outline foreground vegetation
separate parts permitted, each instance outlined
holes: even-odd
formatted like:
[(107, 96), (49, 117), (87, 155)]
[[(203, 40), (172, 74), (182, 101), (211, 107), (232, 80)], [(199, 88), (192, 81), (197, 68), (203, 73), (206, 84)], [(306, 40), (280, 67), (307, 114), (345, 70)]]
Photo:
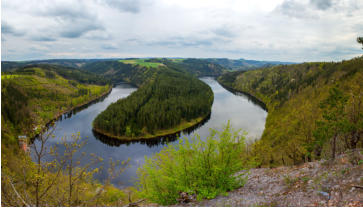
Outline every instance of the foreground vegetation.
[[(92, 169), (90, 164), (99, 163), (102, 159), (89, 155), (84, 155), (80, 158), (75, 157), (76, 153), (84, 144), (79, 135), (73, 135), (71, 142), (62, 141), (64, 152), (60, 152), (54, 147), (46, 148), (46, 141), (53, 138), (52, 132), (42, 135), (42, 126), (63, 113), (93, 100), (107, 93), (111, 89), (111, 85), (95, 85), (89, 83), (104, 83), (102, 77), (72, 69), (62, 67), (46, 65), (34, 65), (21, 68), (2, 74), (2, 123), (1, 130), (2, 134), (1, 143), (2, 154), (1, 161), (2, 168), (1, 181), (1, 202), (3, 206), (120, 206), (131, 202), (136, 196), (127, 194), (125, 190), (119, 190), (110, 184), (110, 179), (101, 184), (93, 179), (93, 174), (98, 172), (101, 167)], [(40, 132), (39, 141), (40, 145), (32, 145), (32, 152), (31, 156), (18, 147), (17, 135), (26, 135), (31, 138)], [(111, 177), (116, 177), (115, 172), (122, 171), (128, 163), (121, 163), (122, 170), (116, 170), (116, 162), (111, 162), (109, 173)], [(89, 158), (89, 163), (82, 167), (78, 166), (80, 160), (84, 160), (84, 156)], [(43, 159), (52, 155), (55, 159), (50, 162)]]
[(219, 78), (219, 82), (228, 87), (251, 94), (264, 102), (269, 110), (264, 132), (261, 139), (254, 144), (254, 149), (249, 158), (258, 166), (271, 166), (296, 164), (322, 158), (330, 158), (347, 149), (354, 149), (363, 145), (362, 137), (363, 131), (363, 56), (351, 60), (334, 63), (308, 63), (284, 66), (278, 66), (250, 71), (227, 73)]
[(187, 138), (179, 140), (179, 145), (170, 145), (150, 158), (146, 158), (145, 164), (138, 170), (139, 186), (141, 190), (141, 196), (145, 197), (153, 202), (165, 205), (175, 204), (180, 197), (180, 192), (191, 196), (195, 194), (198, 200), (206, 198), (213, 198), (218, 195), (239, 187), (245, 183), (245, 178), (240, 174), (235, 174), (243, 169), (241, 157), (245, 150), (244, 136), (239, 134), (239, 131), (234, 131), (228, 122), (223, 131), (219, 132), (212, 129), (209, 138), (200, 138), (197, 134), (190, 142)]
[[(122, 190), (114, 187), (110, 182), (113, 177), (117, 177), (127, 166), (127, 162), (118, 163), (110, 160), (109, 177), (102, 184), (94, 180), (93, 175), (102, 169), (101, 163), (103, 159), (90, 155), (83, 154), (79, 158), (75, 155), (82, 147), (86, 143), (81, 139), (79, 134), (74, 134), (69, 142), (62, 139), (62, 153), (54, 147), (46, 149), (46, 142), (52, 138), (51, 132), (39, 137), (40, 146), (32, 145), (33, 160), (26, 152), (20, 151), (14, 146), (5, 148), (2, 145), (2, 154), (1, 195), (1, 202), (2, 206), (58, 206), (62, 207), (67, 206), (122, 206), (138, 199), (137, 192), (134, 188), (130, 188)], [(80, 161), (86, 158), (88, 162), (83, 166), (79, 166)], [(47, 161), (43, 158), (53, 156), (54, 160)], [(89, 168), (95, 164), (100, 164), (98, 168)]]
[(154, 69), (152, 76), (141, 85), (139, 89), (126, 98), (118, 101), (110, 105), (107, 109), (97, 116), (93, 123), (93, 128), (98, 132), (112, 137), (124, 139), (147, 138), (179, 132), (183, 128), (187, 128), (199, 122), (210, 113), (212, 102), (213, 104), (213, 93), (209, 86), (196, 78), (168, 68), (163, 67), (158, 69)]

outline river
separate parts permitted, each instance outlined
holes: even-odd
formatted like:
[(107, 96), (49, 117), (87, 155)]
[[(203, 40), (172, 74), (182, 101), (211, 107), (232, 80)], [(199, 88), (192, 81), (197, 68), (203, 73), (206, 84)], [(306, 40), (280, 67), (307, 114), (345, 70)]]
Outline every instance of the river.
[[(232, 93), (221, 86), (213, 77), (200, 78), (211, 87), (214, 93), (214, 99), (211, 114), (204, 122), (197, 126), (181, 133), (177, 135), (148, 140), (129, 142), (125, 142), (96, 135), (92, 130), (92, 122), (99, 113), (106, 109), (109, 104), (127, 96), (137, 89), (128, 84), (120, 84), (114, 87), (109, 95), (98, 102), (89, 105), (83, 109), (79, 109), (68, 114), (63, 115), (59, 120), (55, 122), (55, 129), (53, 133), (55, 137), (47, 141), (47, 147), (56, 146), (59, 152), (63, 151), (64, 146), (58, 143), (62, 141), (71, 141), (71, 135), (79, 133), (82, 141), (86, 141), (86, 143), (79, 152), (78, 157), (82, 151), (88, 154), (93, 154), (104, 159), (102, 163), (97, 163), (94, 167), (103, 167), (99, 173), (95, 174), (95, 178), (101, 182), (108, 178), (108, 162), (110, 157), (114, 161), (120, 161), (129, 160), (129, 167), (119, 176), (111, 180), (111, 183), (118, 187), (130, 186), (134, 184), (136, 177), (136, 171), (139, 166), (143, 164), (145, 156), (149, 157), (154, 153), (159, 152), (163, 147), (169, 143), (175, 143), (178, 136), (185, 136), (190, 137), (198, 133), (202, 138), (208, 136), (210, 128), (222, 129), (229, 119), (234, 129), (242, 129), (248, 132), (247, 137), (251, 140), (260, 138), (264, 129), (267, 112), (252, 99), (240, 93)], [(86, 157), (81, 160), (81, 165), (89, 162), (89, 157)], [(39, 141), (35, 140), (34, 145), (39, 145)], [(51, 156), (44, 158), (49, 161)]]

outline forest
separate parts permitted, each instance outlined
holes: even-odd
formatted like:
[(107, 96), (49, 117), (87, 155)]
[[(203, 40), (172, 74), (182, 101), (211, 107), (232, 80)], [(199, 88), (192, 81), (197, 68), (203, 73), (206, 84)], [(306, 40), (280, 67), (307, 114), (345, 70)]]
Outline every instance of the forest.
[[(195, 195), (198, 200), (212, 198), (244, 185), (247, 179), (244, 175), (234, 176), (239, 170), (258, 167), (274, 167), (282, 165), (293, 165), (320, 159), (330, 159), (347, 150), (362, 147), (363, 122), (362, 103), (363, 57), (358, 57), (347, 61), (335, 62), (320, 62), (273, 66), (247, 71), (227, 72), (216, 66), (190, 59), (158, 59), (117, 61), (113, 60), (85, 63), (79, 69), (65, 67), (60, 65), (32, 64), (18, 67), (2, 74), (2, 188), (2, 200), (9, 205), (18, 206), (26, 205), (63, 206), (120, 206), (142, 198), (165, 205), (176, 204), (181, 191)], [(31, 158), (24, 154), (19, 154), (16, 135), (24, 134), (31, 135), (39, 132), (39, 128), (56, 116), (74, 107), (81, 105), (106, 93), (111, 89), (110, 83), (127, 82), (138, 86), (138, 90), (126, 98), (117, 101), (96, 117), (93, 123), (93, 129), (108, 136), (124, 139), (149, 138), (178, 131), (196, 123), (209, 114), (213, 100), (213, 93), (208, 85), (198, 80), (196, 76), (223, 74), (217, 79), (223, 86), (252, 95), (266, 104), (269, 113), (262, 138), (254, 143), (245, 143), (245, 139), (228, 124), (221, 132), (213, 130), (208, 138), (201, 138), (197, 135), (189, 141), (181, 139), (177, 145), (164, 148), (161, 152), (147, 159), (145, 164), (138, 169), (138, 190), (119, 190), (109, 183), (99, 184), (92, 176), (100, 170), (81, 167), (70, 166), (69, 160), (76, 162), (72, 152), (79, 151), (83, 144), (80, 139), (80, 135), (76, 134), (72, 143), (64, 143), (65, 155), (60, 161), (42, 162), (31, 162)], [(20, 191), (23, 203), (12, 189)], [(127, 167), (127, 161), (122, 161), (122, 170)], [(92, 158), (91, 163), (100, 161), (100, 158)], [(196, 63), (191, 69), (186, 63)], [(111, 161), (111, 167), (115, 168), (115, 163)]]
[(191, 122), (195, 124), (207, 116), (210, 112), (213, 101), (213, 93), (209, 86), (196, 78), (190, 75), (179, 72), (166, 67), (160, 67), (156, 70), (154, 67), (152, 76), (140, 86), (138, 90), (130, 95), (126, 99), (122, 99), (112, 104), (103, 112), (97, 116), (93, 123), (94, 129), (99, 132), (117, 138), (130, 138), (134, 137), (141, 138), (153, 137), (157, 135), (165, 134), (165, 130), (176, 129), (175, 133), (181, 128), (186, 128), (185, 124)]
[(272, 166), (297, 164), (323, 158), (330, 158), (348, 149), (354, 149), (363, 145), (362, 137), (363, 133), (363, 108), (362, 104), (363, 98), (363, 57), (358, 57), (347, 61), (335, 62), (319, 62), (276, 66), (243, 72), (234, 72), (225, 74), (218, 79), (220, 83), (230, 88), (250, 94), (261, 100), (267, 105), (268, 113), (264, 132), (261, 139), (253, 144), (253, 150), (248, 158), (249, 162), (253, 162), (257, 166)]
[(97, 75), (82, 72), (78, 70), (64, 68), (64, 67), (45, 65), (35, 65), (33, 66), (27, 66), (9, 72), (3, 73), (1, 77), (1, 92), (2, 100), (1, 104), (2, 110), (2, 124), (1, 128), (2, 134), (2, 141), (6, 143), (10, 142), (15, 144), (16, 140), (15, 136), (19, 134), (26, 134), (29, 136), (35, 136), (34, 128), (40, 130), (44, 125), (62, 113), (75, 107), (86, 103), (108, 92), (112, 88), (108, 81)]

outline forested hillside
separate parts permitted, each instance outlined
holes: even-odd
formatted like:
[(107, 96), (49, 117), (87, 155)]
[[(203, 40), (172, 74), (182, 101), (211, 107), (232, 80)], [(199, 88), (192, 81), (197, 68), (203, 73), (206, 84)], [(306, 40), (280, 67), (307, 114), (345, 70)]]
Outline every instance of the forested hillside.
[(118, 138), (145, 138), (174, 133), (179, 131), (199, 122), (210, 113), (211, 106), (213, 101), (213, 93), (209, 86), (194, 77), (190, 75), (181, 73), (166, 67), (161, 67), (157, 69), (153, 68), (153, 73), (148, 80), (144, 82), (137, 91), (133, 93), (125, 99), (122, 99), (112, 104), (94, 120), (94, 129), (98, 132), (110, 136)]
[(205, 76), (211, 76), (216, 77), (220, 75), (221, 75), (224, 70), (224, 69), (221, 65), (214, 63), (208, 61), (204, 59), (197, 59), (190, 58), (186, 59), (163, 59), (162, 62), (169, 67), (179, 71), (185, 71), (194, 75), (198, 77)]
[(292, 62), (288, 62), (270, 61), (258, 61), (254, 60), (238, 59), (217, 58), (216, 58), (208, 58), (207, 61), (211, 63), (218, 64), (222, 66), (227, 69), (232, 70), (242, 71), (259, 68), (263, 67), (267, 67), (276, 65), (280, 65), (293, 64)]
[(114, 83), (125, 82), (125, 81), (133, 84), (139, 87), (147, 78), (151, 77), (154, 72), (155, 72), (156, 68), (151, 68), (140, 65), (127, 64), (121, 61), (101, 61), (99, 62), (87, 64), (82, 67), (83, 70), (92, 72), (103, 76), (109, 79)]
[(284, 66), (278, 66), (250, 71), (229, 73), (225, 74), (219, 78), (219, 82), (226, 86), (252, 95), (263, 101), (267, 106), (269, 113), (266, 121), (265, 130), (260, 141), (254, 143), (254, 150), (249, 157), (258, 165), (265, 165), (269, 166), (295, 164), (315, 159), (332, 157), (336, 154), (350, 148), (362, 147), (363, 125), (363, 56), (351, 60), (334, 63), (319, 62), (315, 63), (307, 63)]
[[(44, 65), (48, 64), (51, 65), (56, 66), (56, 65), (65, 67), (80, 68), (84, 65), (88, 63), (92, 63), (100, 61), (100, 59), (47, 59), (49, 60), (43, 60), (23, 61), (2, 61), (1, 63), (1, 67), (3, 72), (16, 69), (22, 68), (29, 65), (41, 64)], [(101, 59), (103, 61), (110, 60), (108, 59)]]
[(3, 142), (15, 142), (18, 135), (23, 135), (32, 136), (48, 122), (64, 112), (72, 108), (86, 103), (106, 93), (111, 89), (111, 85), (106, 85), (107, 81), (96, 75), (86, 73), (76, 70), (72, 70), (56, 66), (44, 65), (38, 65), (34, 66), (27, 66), (8, 73), (2, 73), (2, 83), (1, 90), (2, 100), (1, 104), (2, 108), (1, 115), (2, 122), (1, 129)]

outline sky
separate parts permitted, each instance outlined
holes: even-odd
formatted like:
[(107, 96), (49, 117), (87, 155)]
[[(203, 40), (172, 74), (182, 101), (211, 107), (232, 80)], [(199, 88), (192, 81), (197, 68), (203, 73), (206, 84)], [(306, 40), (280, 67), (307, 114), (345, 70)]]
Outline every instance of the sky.
[(211, 0), (59, 0), (1, 0), (1, 60), (29, 60), (71, 58), (117, 58), (140, 57), (176, 57), (250, 59), (259, 60), (304, 62), (309, 61), (338, 61), (362, 55), (362, 46), (356, 42), (356, 38), (363, 35), (363, 0)]

